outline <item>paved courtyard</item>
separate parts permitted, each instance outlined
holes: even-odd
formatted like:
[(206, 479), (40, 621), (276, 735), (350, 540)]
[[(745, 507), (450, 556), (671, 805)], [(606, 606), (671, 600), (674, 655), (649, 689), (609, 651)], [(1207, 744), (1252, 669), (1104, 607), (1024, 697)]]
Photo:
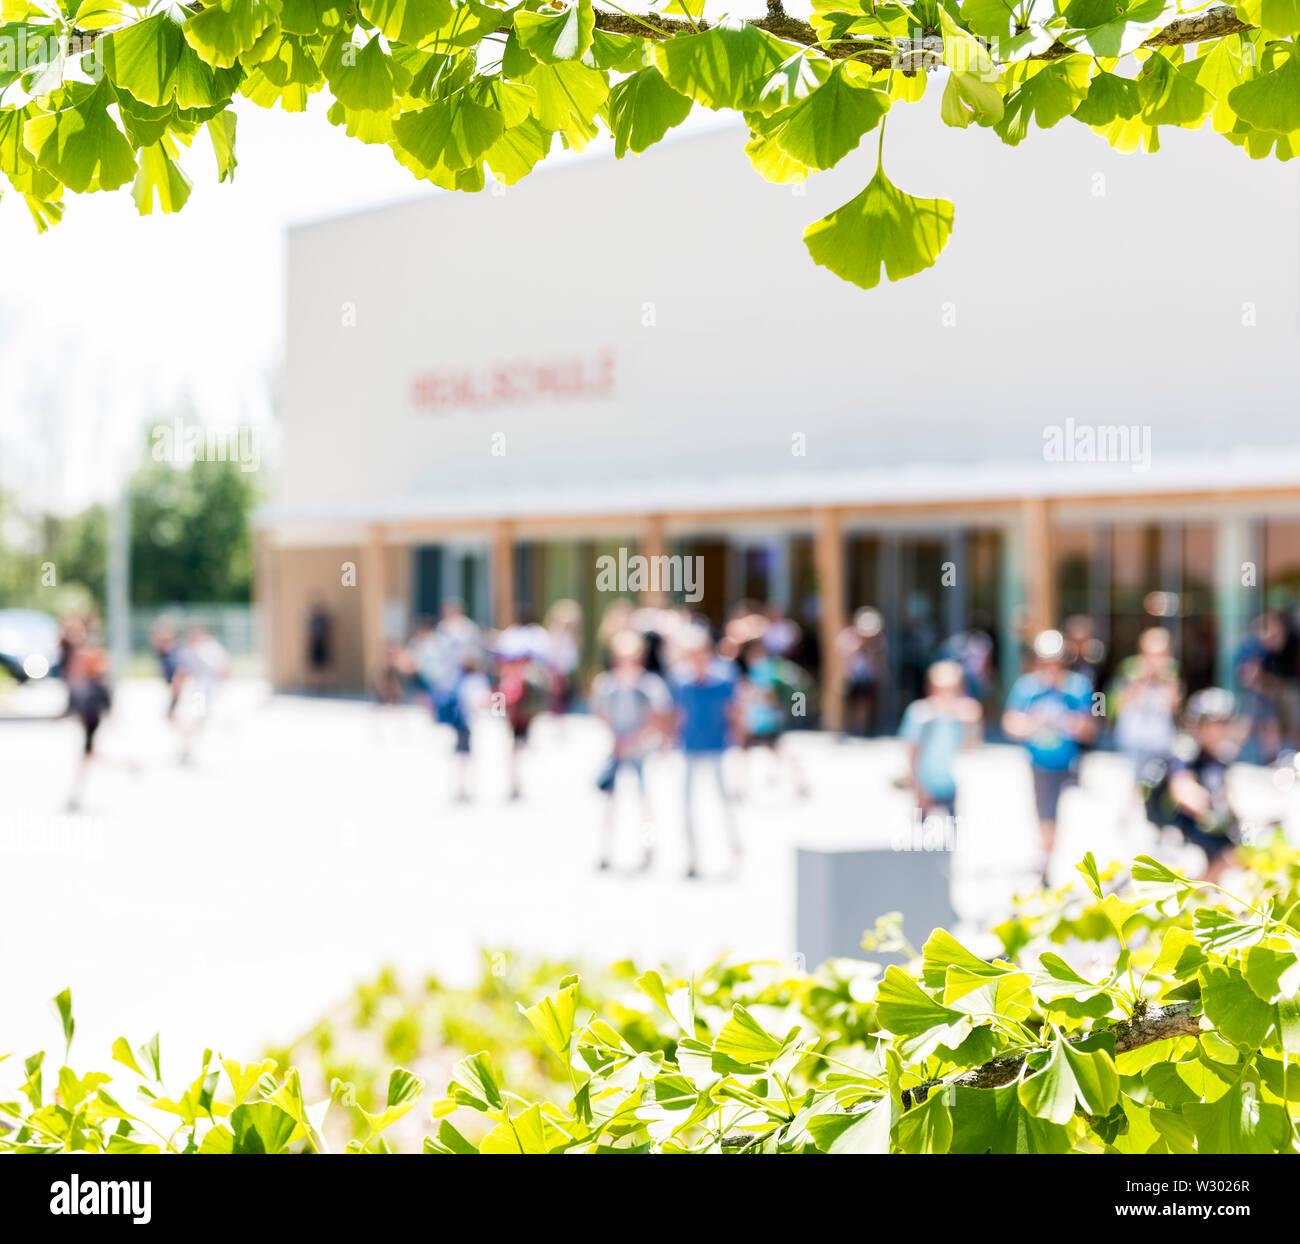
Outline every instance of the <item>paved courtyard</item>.
[[(138, 1041), (158, 1029), (185, 1069), (205, 1045), (251, 1056), (264, 1041), (291, 1038), (383, 964), (462, 981), (478, 970), (480, 948), (499, 948), (592, 961), (634, 958), (690, 966), (720, 955), (790, 957), (796, 954), (795, 851), (798, 846), (898, 847), (910, 824), (908, 795), (893, 784), (904, 765), (895, 741), (842, 742), (818, 733), (793, 737), (813, 792), (804, 800), (763, 753), (731, 774), (748, 792), (736, 811), (746, 853), (738, 876), (728, 879), (718, 809), (702, 791), (699, 815), (706, 879), (685, 881), (679, 757), (655, 757), (648, 774), (660, 848), (648, 875), (596, 872), (601, 799), (593, 784), (605, 749), (599, 725), (589, 719), (541, 720), (522, 768), (524, 798), (507, 801), (504, 728), (488, 718), (474, 736), (474, 801), (453, 801), (452, 736), (417, 709), (381, 710), (367, 704), (274, 696), (257, 680), (238, 680), (223, 688), (189, 766), (179, 763), (179, 742), (164, 720), (165, 688), (151, 680), (124, 682), (101, 736), (103, 759), (87, 783), (81, 812), (65, 811), (80, 743), (75, 722), (24, 719), (25, 703), (10, 696), (0, 719), (0, 1000), (0, 1052), (58, 1047), (58, 1028), (46, 1001), (67, 984), (74, 990), (81, 1058), (95, 1057), (120, 1033)], [(1003, 912), (1012, 892), (1030, 883), (1037, 867), (1028, 774), (1019, 750), (992, 746), (966, 760), (960, 843), (951, 863), (953, 904), (971, 931)], [(1093, 771), (1062, 807), (1061, 870), (1091, 848), (1101, 858), (1150, 848), (1150, 831), (1133, 821), (1126, 782), (1116, 757), (1095, 755)], [(623, 866), (639, 853), (639, 817), (633, 792), (621, 789)], [(917, 943), (930, 931), (904, 926)]]

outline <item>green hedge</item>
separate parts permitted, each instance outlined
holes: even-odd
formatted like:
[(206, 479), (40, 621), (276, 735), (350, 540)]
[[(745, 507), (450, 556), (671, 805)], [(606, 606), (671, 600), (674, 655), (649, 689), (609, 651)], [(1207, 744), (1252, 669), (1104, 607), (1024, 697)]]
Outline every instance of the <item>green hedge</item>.
[[(474, 989), (404, 988), (387, 973), (287, 1050), (250, 1064), (205, 1053), (197, 1077), (177, 1094), (162, 1085), (158, 1037), (134, 1050), (124, 1038), (113, 1044), (114, 1074), (63, 1067), (47, 1083), (43, 1054), (27, 1059), (19, 1096), (0, 1103), (0, 1148), (28, 1152), (386, 1152), (403, 1147), (435, 1152), (1091, 1152), (1295, 1152), (1300, 1097), (1300, 932), (1291, 921), (1300, 903), (1300, 854), (1279, 840), (1243, 850), (1245, 868), (1231, 893), (1181, 876), (1149, 857), (1100, 871), (1089, 855), (1072, 886), (1030, 897), (996, 930), (1002, 953), (985, 959), (939, 929), (914, 951), (888, 919), (865, 942), (869, 948), (903, 950), (907, 967), (835, 959), (809, 974), (771, 963), (721, 963), (688, 979), (620, 963), (584, 981), (558, 966), (489, 955), (483, 978)], [(406, 1067), (375, 1074), (383, 1058), (422, 1065), (447, 1092), (422, 1110), (425, 1079)], [(67, 992), (56, 998), (69, 1047), (74, 1027)]]

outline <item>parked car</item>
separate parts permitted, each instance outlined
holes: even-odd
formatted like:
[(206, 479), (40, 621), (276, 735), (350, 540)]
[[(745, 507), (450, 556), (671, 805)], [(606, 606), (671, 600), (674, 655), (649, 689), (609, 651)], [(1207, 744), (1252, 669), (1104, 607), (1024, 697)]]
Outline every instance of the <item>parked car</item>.
[(37, 610), (23, 609), (0, 609), (0, 666), (20, 684), (58, 677), (60, 673), (59, 623), (53, 616)]

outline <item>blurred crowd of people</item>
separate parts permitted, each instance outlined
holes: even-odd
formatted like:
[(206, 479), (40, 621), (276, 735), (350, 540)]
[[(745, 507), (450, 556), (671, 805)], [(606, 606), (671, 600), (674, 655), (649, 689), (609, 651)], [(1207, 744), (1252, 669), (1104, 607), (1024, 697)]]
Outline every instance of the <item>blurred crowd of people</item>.
[[(81, 728), (80, 758), (68, 802), (69, 811), (78, 809), (91, 765), (100, 758), (96, 737), (113, 704), (110, 664), (99, 614), (90, 612), (63, 616), (59, 622), (58, 663), (52, 672), (65, 683), (68, 695), (66, 714), (76, 718)], [(167, 719), (175, 725), (181, 741), (180, 759), (185, 764), (190, 758), (192, 744), (204, 722), (215, 686), (228, 673), (229, 659), (224, 648), (201, 623), (191, 623), (180, 638), (175, 624), (165, 619), (155, 624), (150, 641), (168, 689)]]
[[(744, 786), (734, 787), (723, 774), (723, 754), (768, 750), (800, 796), (809, 790), (796, 754), (781, 744), (789, 729), (816, 723), (815, 680), (808, 672), (804, 630), (778, 606), (742, 601), (718, 628), (685, 607), (638, 607), (621, 600), (608, 607), (595, 630), (595, 652), (586, 661), (583, 613), (574, 601), (557, 602), (540, 623), (528, 617), (495, 632), (478, 627), (457, 600), (445, 603), (440, 618), (421, 620), (407, 641), (387, 645), (376, 690), (380, 703), (424, 702), (438, 722), (455, 730), (456, 799), (469, 799), (469, 759), (474, 718), (482, 712), (504, 717), (512, 736), (509, 782), (512, 798), (520, 796), (519, 755), (540, 712), (563, 716), (580, 703), (607, 726), (610, 752), (596, 782), (606, 801), (599, 867), (611, 868), (617, 841), (615, 792), (621, 780), (639, 795), (639, 869), (653, 861), (655, 834), (644, 769), (650, 755), (676, 748), (684, 758), (682, 799), (690, 877), (698, 874), (697, 797), (702, 786), (712, 791), (733, 860), (742, 850), (732, 809)], [(1226, 868), (1241, 831), (1227, 800), (1227, 768), (1238, 760), (1259, 763), (1288, 760), (1300, 719), (1300, 695), (1292, 666), (1300, 656), (1296, 633), (1284, 614), (1268, 613), (1257, 619), (1237, 659), (1240, 694), (1209, 686), (1186, 696), (1169, 629), (1155, 625), (1140, 633), (1136, 651), (1109, 666), (1090, 618), (1070, 617), (1062, 627), (1026, 637), (1021, 673), (1001, 702), (996, 642), (989, 630), (977, 624), (953, 636), (910, 640), (917, 693), (904, 705), (897, 731), (910, 757), (907, 780), (923, 817), (955, 815), (960, 754), (989, 741), (1011, 741), (1026, 749), (1047, 872), (1062, 792), (1076, 779), (1081, 756), (1097, 746), (1119, 751), (1132, 762), (1137, 792), (1153, 824), (1173, 827), (1205, 853), (1209, 876)], [(841, 664), (847, 734), (879, 733), (885, 721), (883, 695), (897, 666), (891, 663), (882, 614), (870, 607), (858, 610), (837, 638), (832, 658)], [(319, 644), (320, 626), (309, 629), (309, 644)]]
[[(1173, 828), (1204, 853), (1211, 880), (1228, 867), (1243, 831), (1230, 799), (1227, 773), (1233, 763), (1293, 765), (1300, 736), (1300, 627), (1288, 610), (1269, 610), (1255, 619), (1234, 658), (1236, 691), (1206, 686), (1188, 694), (1170, 630), (1155, 624), (1140, 633), (1133, 653), (1110, 662), (1089, 618), (1079, 616), (1024, 640), (1019, 676), (1001, 701), (995, 638), (979, 624), (949, 637), (902, 637), (918, 693), (905, 696), (880, 610), (859, 608), (828, 655), (841, 666), (846, 734), (882, 733), (889, 724), (886, 702), (902, 710), (897, 729), (908, 755), (907, 784), (922, 817), (955, 817), (961, 756), (989, 740), (1022, 745), (1029, 763), (1045, 868), (1053, 852), (1059, 804), (1088, 750), (1107, 747), (1131, 761), (1136, 792), (1152, 825)], [(455, 735), (455, 799), (470, 799), (470, 756), (475, 719), (486, 713), (503, 718), (511, 736), (508, 783), (512, 798), (521, 797), (519, 759), (539, 714), (562, 718), (579, 704), (607, 726), (609, 752), (595, 783), (605, 798), (599, 865), (611, 869), (619, 838), (616, 794), (621, 785), (637, 797), (639, 869), (649, 868), (654, 856), (655, 822), (646, 790), (646, 761), (657, 753), (675, 749), (683, 757), (681, 793), (689, 876), (699, 875), (698, 801), (703, 788), (718, 805), (725, 844), (737, 863), (742, 849), (733, 810), (748, 781), (747, 754), (770, 752), (769, 781), (784, 771), (798, 796), (809, 792), (797, 752), (782, 744), (790, 729), (817, 724), (816, 681), (807, 667), (817, 654), (801, 626), (779, 606), (742, 600), (719, 627), (685, 607), (638, 607), (620, 598), (601, 615), (589, 654), (582, 609), (570, 599), (555, 603), (540, 623), (527, 616), (497, 631), (481, 629), (456, 599), (445, 602), (438, 619), (421, 619), (406, 641), (386, 645), (374, 691), (381, 705), (420, 702)], [(202, 624), (156, 623), (149, 638), (168, 692), (166, 715), (180, 739), (180, 760), (188, 762), (217, 687), (229, 671), (229, 655)], [(81, 756), (69, 806), (77, 807), (102, 721), (113, 705), (108, 659), (97, 614), (62, 618), (57, 672), (68, 687), (68, 711), (81, 725)], [(319, 609), (307, 625), (309, 665), (317, 669), (331, 660), (332, 621)], [(737, 756), (724, 775), (723, 755)]]
[[(1136, 652), (1118, 663), (1109, 686), (1102, 686), (1100, 655), (1089, 630), (1076, 624), (1063, 630), (1044, 630), (1032, 638), (1027, 669), (1013, 683), (999, 721), (1003, 737), (1024, 747), (1030, 766), (1046, 876), (1055, 841), (1058, 810), (1063, 791), (1076, 780), (1081, 756), (1092, 747), (1109, 746), (1130, 760), (1136, 788), (1148, 820), (1158, 828), (1171, 827), (1206, 856), (1205, 876), (1212, 881), (1230, 866), (1244, 830), (1230, 797), (1228, 771), (1235, 762), (1294, 764), (1294, 750), (1284, 750), (1273, 701), (1261, 712), (1262, 682), (1253, 668), (1238, 668), (1241, 696), (1221, 687), (1206, 687), (1186, 696), (1168, 628), (1153, 626), (1140, 633)], [(922, 814), (952, 815), (957, 792), (957, 755), (984, 740), (983, 705), (969, 694), (965, 674), (959, 663), (945, 658), (930, 666), (928, 694), (908, 707), (899, 733), (909, 745), (912, 782)], [(1259, 658), (1248, 644), (1241, 659), (1253, 665)], [(1266, 632), (1273, 623), (1261, 621), (1254, 632)]]
[(699, 874), (694, 794), (702, 781), (716, 792), (730, 855), (738, 863), (741, 848), (731, 808), (737, 796), (723, 776), (722, 757), (733, 745), (767, 750), (788, 770), (799, 794), (808, 790), (797, 760), (780, 742), (789, 727), (808, 717), (813, 682), (798, 661), (802, 630), (778, 608), (741, 602), (720, 631), (685, 608), (638, 608), (621, 601), (608, 608), (597, 625), (593, 676), (584, 681), (583, 612), (573, 600), (557, 601), (540, 623), (528, 617), (491, 633), (474, 624), (458, 600), (445, 601), (438, 621), (422, 618), (406, 641), (387, 644), (375, 692), (381, 705), (425, 702), (437, 722), (455, 729), (456, 799), (468, 800), (469, 758), (475, 717), (485, 712), (504, 718), (512, 735), (509, 782), (512, 798), (520, 797), (519, 756), (535, 719), (544, 711), (561, 718), (580, 701), (609, 728), (610, 752), (595, 784), (607, 799), (599, 867), (612, 868), (616, 831), (615, 796), (620, 777), (638, 789), (641, 813), (639, 870), (651, 866), (655, 829), (645, 785), (645, 763), (649, 754), (677, 746), (685, 757), (683, 797), (690, 877)]

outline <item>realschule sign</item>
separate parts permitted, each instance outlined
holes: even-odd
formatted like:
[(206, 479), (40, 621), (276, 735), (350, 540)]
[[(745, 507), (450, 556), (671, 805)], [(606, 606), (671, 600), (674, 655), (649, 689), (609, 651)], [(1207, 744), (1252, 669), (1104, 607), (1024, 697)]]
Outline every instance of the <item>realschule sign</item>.
[(411, 403), (418, 412), (429, 414), (445, 414), (466, 410), (477, 411), (524, 405), (547, 400), (593, 400), (613, 398), (615, 391), (615, 350), (607, 346), (591, 354), (532, 360), (518, 360), (475, 368), (454, 368), (418, 373), (411, 382)]

